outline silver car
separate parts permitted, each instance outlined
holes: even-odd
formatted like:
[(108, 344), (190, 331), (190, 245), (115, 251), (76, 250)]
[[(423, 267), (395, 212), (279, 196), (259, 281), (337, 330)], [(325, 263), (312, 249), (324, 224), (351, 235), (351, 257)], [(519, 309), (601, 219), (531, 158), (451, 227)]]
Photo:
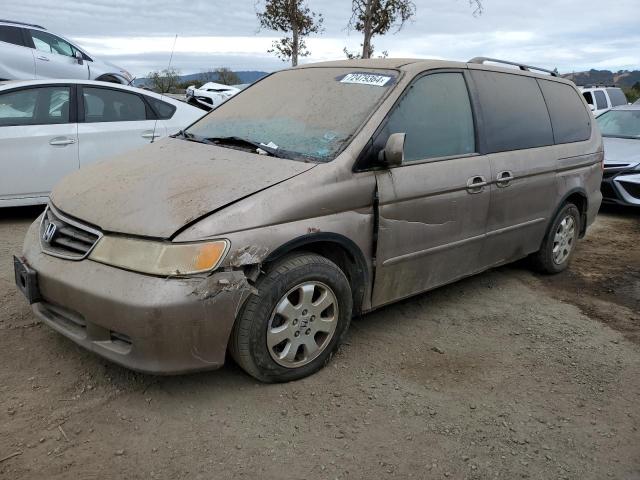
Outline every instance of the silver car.
[(58, 35), (54, 35), (41, 26), (6, 20), (0, 20), (0, 80), (26, 80), (55, 78), (70, 79), (97, 80), (125, 84), (129, 84), (133, 79), (129, 72), (113, 64), (97, 59), (70, 41)]
[(640, 105), (627, 105), (615, 108), (598, 117), (597, 121), (602, 133), (605, 150), (604, 174), (601, 189), (605, 202), (634, 206), (640, 206)]

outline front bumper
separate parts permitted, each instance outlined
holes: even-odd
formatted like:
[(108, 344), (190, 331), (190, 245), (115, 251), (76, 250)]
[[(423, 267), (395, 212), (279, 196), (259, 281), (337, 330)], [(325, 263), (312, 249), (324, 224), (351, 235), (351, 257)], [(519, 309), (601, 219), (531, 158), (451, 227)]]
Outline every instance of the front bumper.
[(640, 206), (640, 172), (629, 169), (605, 168), (601, 188), (603, 196), (603, 200), (608, 203), (612, 203), (630, 206)]
[(32, 306), (36, 316), (52, 328), (82, 346), (114, 362), (137, 371), (156, 374), (173, 374), (219, 368), (224, 362), (228, 340), (236, 315), (251, 288), (241, 271), (219, 272), (209, 276), (165, 279), (126, 271), (88, 260), (74, 261), (53, 257), (41, 251), (36, 220), (29, 231), (25, 242), (23, 262), (36, 271), (40, 300)]

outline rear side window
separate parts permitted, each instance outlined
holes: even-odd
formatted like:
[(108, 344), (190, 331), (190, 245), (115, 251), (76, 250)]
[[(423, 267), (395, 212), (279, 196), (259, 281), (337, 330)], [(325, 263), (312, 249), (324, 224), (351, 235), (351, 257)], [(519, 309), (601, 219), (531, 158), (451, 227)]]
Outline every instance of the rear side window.
[(628, 102), (626, 97), (623, 91), (619, 88), (610, 88), (606, 90), (609, 95), (609, 98), (613, 107), (621, 105), (626, 105)]
[(558, 82), (543, 80), (538, 81), (547, 105), (551, 119), (553, 129), (554, 139), (556, 144), (567, 143), (582, 141), (589, 139), (591, 134), (591, 115), (586, 109), (578, 93), (571, 86)]
[(172, 118), (172, 117), (176, 110), (176, 106), (172, 105), (168, 103), (152, 97), (144, 96), (151, 105), (153, 109), (157, 114), (159, 119), (166, 120)]
[(70, 87), (40, 87), (8, 92), (0, 95), (0, 126), (16, 126), (70, 123)]
[(0, 26), (0, 41), (13, 44), (15, 45), (24, 46), (23, 36), (21, 29), (17, 27), (7, 26)]
[(473, 71), (472, 75), (477, 88), (484, 124), (484, 131), (487, 153), (524, 149), (552, 145), (554, 141), (550, 119), (540, 88), (535, 78), (519, 75), (480, 71)]
[(583, 92), (582, 94), (586, 101), (588, 105), (595, 105), (591, 92)]
[(594, 93), (596, 101), (596, 108), (599, 110), (608, 108), (608, 105), (606, 97), (603, 91), (599, 90), (594, 91)]
[(147, 120), (146, 107), (141, 97), (132, 93), (102, 88), (83, 87), (84, 113), (86, 123), (107, 122), (138, 121)]
[(475, 152), (475, 137), (473, 117), (466, 83), (461, 73), (439, 73), (425, 76), (417, 80), (397, 105), (391, 115), (382, 133), (384, 140), (394, 133), (405, 133), (405, 161), (409, 162), (440, 157), (469, 154)]

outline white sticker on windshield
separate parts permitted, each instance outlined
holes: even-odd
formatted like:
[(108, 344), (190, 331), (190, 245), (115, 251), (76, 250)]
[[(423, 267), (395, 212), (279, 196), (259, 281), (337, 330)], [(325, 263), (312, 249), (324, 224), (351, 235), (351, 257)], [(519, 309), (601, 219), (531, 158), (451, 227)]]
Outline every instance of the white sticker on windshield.
[(373, 74), (365, 73), (349, 73), (339, 81), (342, 83), (359, 84), (377, 86), (382, 87), (386, 85), (393, 77), (389, 76)]

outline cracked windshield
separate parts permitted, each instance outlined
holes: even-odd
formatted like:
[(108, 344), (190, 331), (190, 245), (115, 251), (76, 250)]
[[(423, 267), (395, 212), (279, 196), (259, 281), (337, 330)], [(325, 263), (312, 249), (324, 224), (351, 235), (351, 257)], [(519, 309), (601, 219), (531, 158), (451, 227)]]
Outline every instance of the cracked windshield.
[(276, 156), (287, 151), (286, 158), (326, 162), (334, 159), (394, 84), (397, 73), (391, 70), (364, 70), (340, 68), (309, 68), (279, 72), (263, 80), (225, 103), (188, 129), (187, 134), (204, 141), (232, 139), (248, 144), (262, 145), (270, 153)]

